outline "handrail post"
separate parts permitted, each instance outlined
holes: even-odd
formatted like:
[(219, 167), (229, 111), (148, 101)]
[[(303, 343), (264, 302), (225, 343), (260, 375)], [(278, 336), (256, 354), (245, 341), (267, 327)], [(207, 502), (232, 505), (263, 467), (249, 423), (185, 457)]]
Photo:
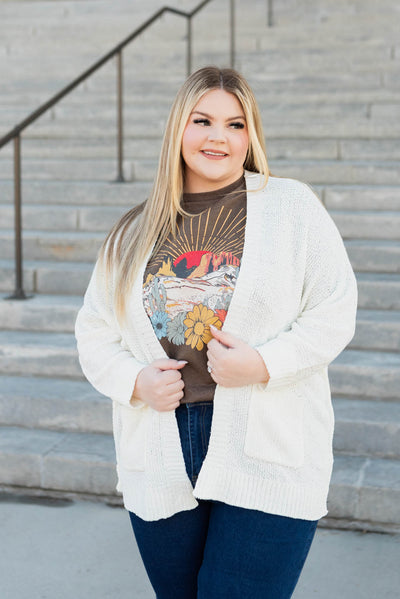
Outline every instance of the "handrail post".
[(14, 137), (14, 218), (15, 240), (15, 290), (13, 295), (7, 297), (6, 299), (12, 299), (23, 300), (28, 298), (24, 292), (23, 287), (22, 250), (22, 236), (21, 231), (22, 227), (21, 208), (21, 152), (20, 133)]
[(273, 25), (273, 0), (268, 0), (267, 3), (267, 25), (268, 27), (272, 27)]
[(230, 67), (234, 69), (235, 63), (235, 0), (230, 0)]
[(187, 75), (188, 77), (191, 73), (192, 67), (192, 17), (188, 15), (187, 20)]
[(117, 142), (118, 162), (117, 166), (118, 170), (116, 182), (125, 182), (123, 171), (123, 75), (122, 52), (122, 48), (117, 54)]

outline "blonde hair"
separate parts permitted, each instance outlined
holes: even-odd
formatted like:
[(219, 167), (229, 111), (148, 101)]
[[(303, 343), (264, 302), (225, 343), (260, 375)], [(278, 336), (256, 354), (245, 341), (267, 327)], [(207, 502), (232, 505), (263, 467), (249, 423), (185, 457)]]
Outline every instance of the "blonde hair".
[(99, 257), (106, 260), (106, 272), (114, 275), (114, 288), (113, 297), (116, 316), (122, 319), (125, 313), (125, 299), (135, 280), (141, 265), (154, 246), (153, 253), (156, 253), (171, 232), (175, 235), (178, 214), (184, 213), (181, 204), (184, 182), (184, 164), (181, 154), (181, 144), (187, 122), (193, 110), (204, 94), (215, 89), (221, 89), (236, 96), (243, 109), (247, 125), (249, 142), (244, 169), (261, 173), (264, 177), (262, 188), (266, 185), (269, 174), (264, 137), (260, 114), (253, 92), (244, 78), (234, 69), (220, 69), (211, 65), (198, 70), (188, 77), (178, 92), (172, 106), (167, 122), (162, 144), (156, 177), (150, 194), (146, 202), (132, 209), (121, 218), (111, 230), (101, 248)]

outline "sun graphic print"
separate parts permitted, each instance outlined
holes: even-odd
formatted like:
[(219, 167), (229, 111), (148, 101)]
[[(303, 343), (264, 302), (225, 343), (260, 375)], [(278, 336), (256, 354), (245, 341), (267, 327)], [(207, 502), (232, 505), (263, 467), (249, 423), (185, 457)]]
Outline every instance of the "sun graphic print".
[(211, 208), (191, 217), (182, 217), (179, 224), (176, 237), (170, 236), (166, 241), (161, 250), (150, 262), (147, 269), (147, 275), (143, 288), (144, 305), (158, 339), (164, 339), (177, 346), (188, 346), (193, 350), (202, 351), (211, 338), (210, 325), (221, 328), (225, 320), (239, 271), (243, 245), (246, 211), (243, 207), (238, 210), (223, 206)]

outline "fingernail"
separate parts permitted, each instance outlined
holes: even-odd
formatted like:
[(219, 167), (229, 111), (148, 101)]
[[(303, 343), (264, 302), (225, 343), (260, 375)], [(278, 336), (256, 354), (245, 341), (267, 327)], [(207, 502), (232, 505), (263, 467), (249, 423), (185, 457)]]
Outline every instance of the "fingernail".
[(181, 360), (178, 362), (181, 364), (187, 364), (188, 362), (189, 361)]
[(218, 330), (217, 327), (213, 326), (215, 325), (210, 325), (210, 329), (214, 330), (214, 331)]

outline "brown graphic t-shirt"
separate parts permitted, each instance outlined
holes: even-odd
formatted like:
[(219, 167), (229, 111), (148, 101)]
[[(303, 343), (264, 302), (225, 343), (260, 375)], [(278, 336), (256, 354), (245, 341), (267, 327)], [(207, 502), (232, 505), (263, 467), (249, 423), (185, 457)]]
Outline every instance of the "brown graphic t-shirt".
[(246, 218), (246, 193), (245, 180), (243, 175), (239, 180), (221, 189), (212, 192), (183, 195), (183, 208), (193, 216), (178, 217), (176, 239), (170, 235), (157, 254), (152, 256), (146, 268), (143, 289), (144, 306), (156, 334), (168, 356), (178, 360), (187, 360), (188, 364), (180, 371), (185, 384), (183, 403), (213, 400), (215, 384), (207, 370), (207, 343), (212, 337), (208, 326), (212, 325), (221, 328), (226, 316), (239, 272), (243, 249)]

